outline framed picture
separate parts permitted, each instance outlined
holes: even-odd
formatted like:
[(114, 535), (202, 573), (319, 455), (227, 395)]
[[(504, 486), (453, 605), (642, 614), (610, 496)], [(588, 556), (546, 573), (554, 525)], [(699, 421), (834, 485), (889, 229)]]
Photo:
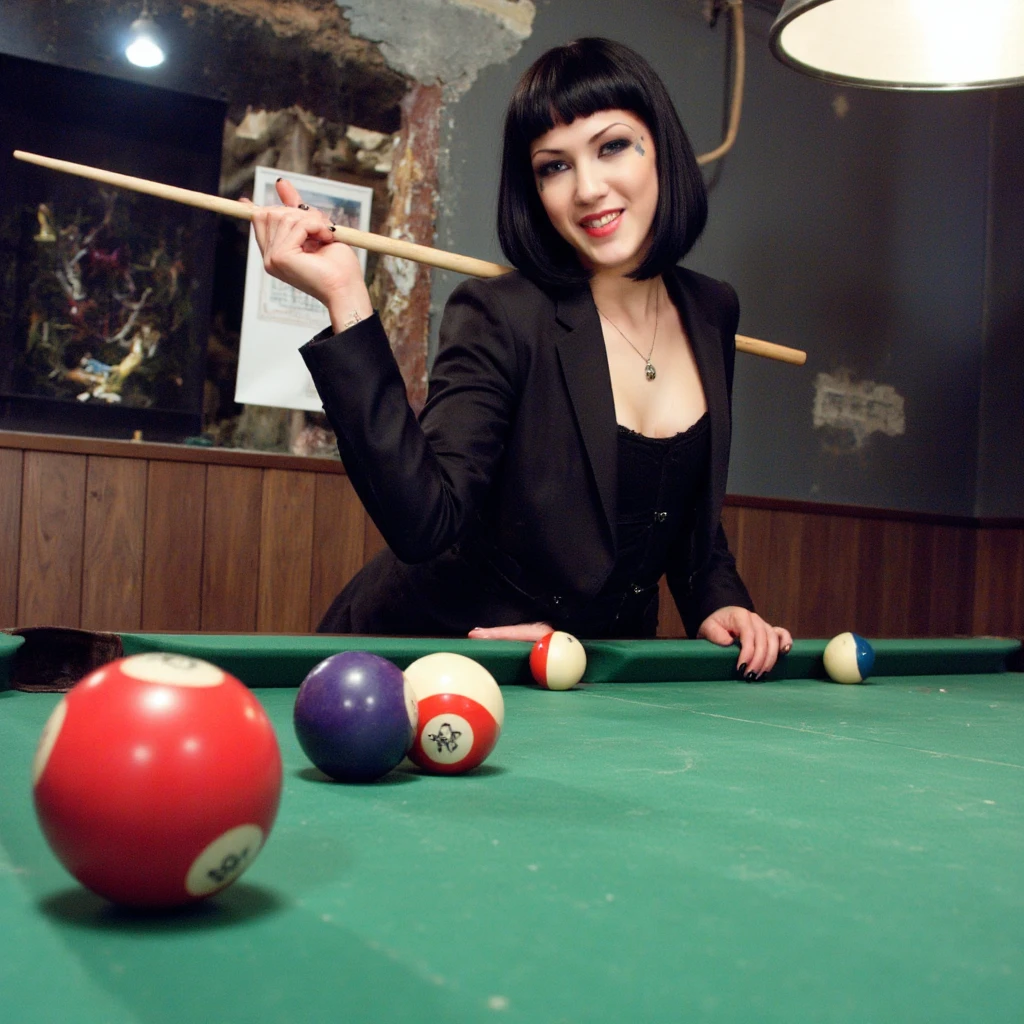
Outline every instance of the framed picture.
[[(298, 349), (329, 323), (328, 311), (319, 301), (266, 274), (254, 234), (250, 231), (235, 400), (240, 403), (319, 412), (321, 403)], [(369, 230), (373, 189), (265, 167), (257, 167), (254, 185), (254, 201), (259, 205), (280, 205), (275, 186), (277, 179), (283, 175), (294, 184), (307, 205), (324, 213), (332, 222), (365, 231)], [(366, 251), (357, 249), (364, 274), (366, 270)]]
[(0, 415), (0, 426), (10, 429), (94, 436), (130, 437), (140, 430), (147, 439), (177, 441), (200, 432), (216, 223), (211, 214), (15, 161), (10, 152), (21, 149), (208, 192), (217, 190), (225, 107), (221, 102), (7, 56), (0, 56), (0, 86), (8, 100), (0, 111)]

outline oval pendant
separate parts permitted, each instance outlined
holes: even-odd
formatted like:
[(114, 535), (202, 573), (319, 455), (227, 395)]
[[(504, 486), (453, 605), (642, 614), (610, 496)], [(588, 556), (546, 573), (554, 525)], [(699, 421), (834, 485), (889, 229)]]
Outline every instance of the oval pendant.
[(653, 364), (648, 361), (646, 365), (645, 372), (647, 380), (652, 381), (656, 378), (656, 370)]

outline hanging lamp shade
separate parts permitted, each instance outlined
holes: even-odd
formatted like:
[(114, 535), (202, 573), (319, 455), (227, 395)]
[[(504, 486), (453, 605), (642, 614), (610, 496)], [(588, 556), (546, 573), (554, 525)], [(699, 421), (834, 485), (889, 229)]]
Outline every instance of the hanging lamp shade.
[(812, 76), (839, 84), (902, 90), (957, 90), (1024, 85), (1024, 0), (785, 0), (768, 36), (772, 53), (786, 65)]

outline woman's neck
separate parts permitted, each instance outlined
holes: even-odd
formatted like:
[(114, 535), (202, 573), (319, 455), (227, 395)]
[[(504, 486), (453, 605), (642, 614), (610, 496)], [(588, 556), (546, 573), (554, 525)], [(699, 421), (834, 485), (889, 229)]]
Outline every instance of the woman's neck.
[(649, 280), (637, 281), (618, 274), (594, 274), (589, 283), (596, 306), (602, 314), (611, 319), (640, 325), (655, 317), (663, 284), (661, 276)]

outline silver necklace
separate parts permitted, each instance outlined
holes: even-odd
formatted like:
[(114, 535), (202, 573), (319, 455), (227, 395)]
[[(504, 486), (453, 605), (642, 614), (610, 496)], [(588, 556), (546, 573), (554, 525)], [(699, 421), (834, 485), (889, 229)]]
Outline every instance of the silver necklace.
[(660, 301), (660, 287), (656, 293), (656, 313), (654, 334), (650, 351), (646, 357), (605, 314), (598, 309), (599, 314), (612, 326), (627, 343), (645, 362), (645, 373), (647, 381), (653, 381), (656, 377), (656, 370), (651, 360), (656, 342), (658, 328)]

